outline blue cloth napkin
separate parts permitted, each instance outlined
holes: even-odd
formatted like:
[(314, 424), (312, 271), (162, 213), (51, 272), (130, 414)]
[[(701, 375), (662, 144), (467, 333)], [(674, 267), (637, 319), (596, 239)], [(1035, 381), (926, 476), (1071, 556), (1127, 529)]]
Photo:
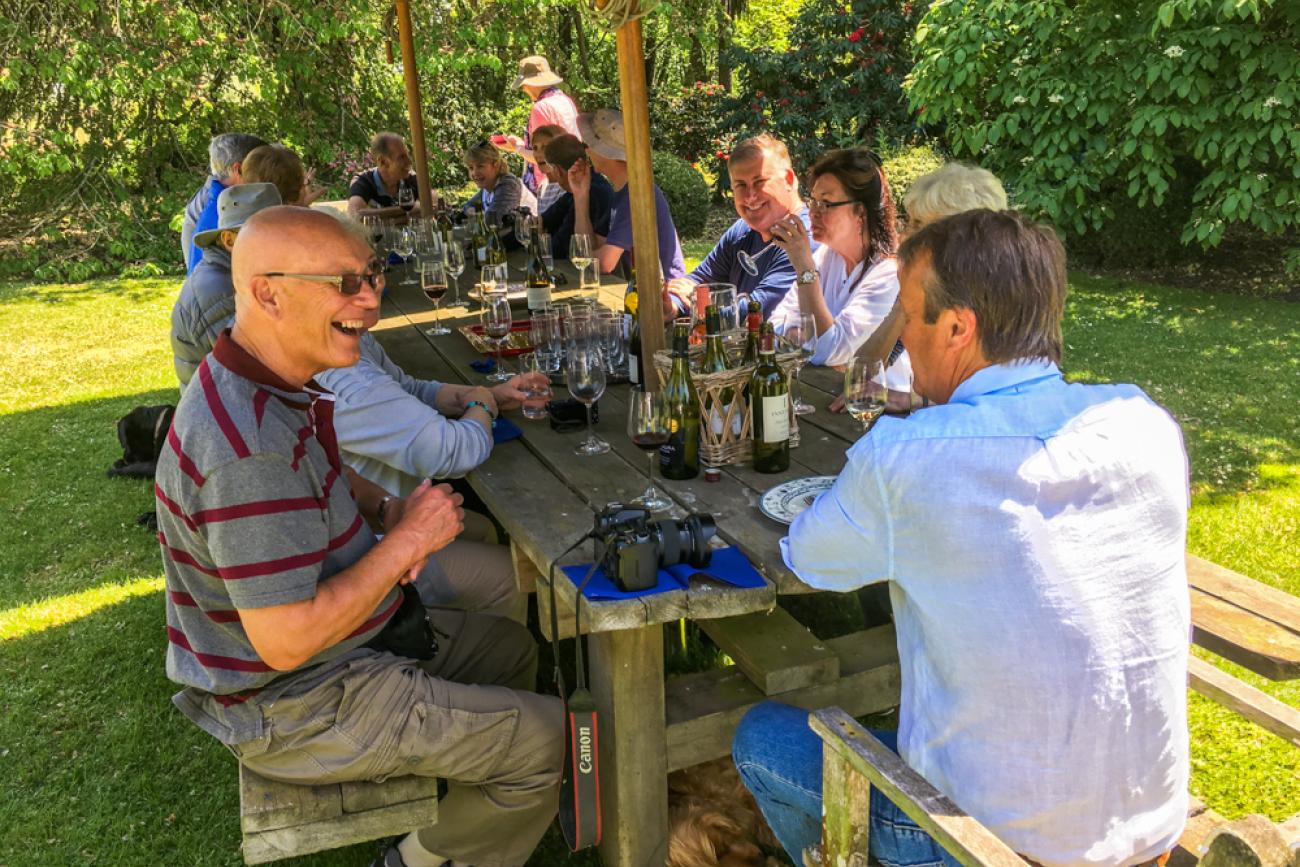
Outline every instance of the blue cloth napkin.
[(480, 360), (468, 362), (470, 367), (477, 372), (485, 374), (490, 374), (496, 369), (496, 360), (490, 357)]
[[(624, 591), (598, 567), (582, 592), (590, 600), (628, 599), (667, 591), (688, 589), (691, 576), (699, 574), (737, 587), (752, 589), (766, 587), (766, 581), (754, 568), (743, 554), (733, 546), (713, 550), (710, 565), (702, 569), (685, 564), (678, 564), (659, 571), (655, 587), (639, 591)], [(581, 585), (586, 576), (591, 564), (560, 567), (576, 586)]]
[(492, 431), (494, 443), (503, 443), (517, 438), (522, 435), (522, 431), (519, 426), (503, 416), (497, 418)]

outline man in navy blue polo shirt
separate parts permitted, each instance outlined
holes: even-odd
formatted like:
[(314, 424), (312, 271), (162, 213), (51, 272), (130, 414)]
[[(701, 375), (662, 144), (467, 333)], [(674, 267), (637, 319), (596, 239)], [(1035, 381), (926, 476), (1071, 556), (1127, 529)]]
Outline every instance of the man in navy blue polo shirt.
[[(699, 283), (730, 283), (762, 305), (765, 319), (794, 283), (795, 272), (785, 252), (777, 245), (760, 254), (771, 240), (770, 227), (787, 216), (798, 215), (806, 227), (809, 221), (808, 212), (800, 197), (797, 178), (786, 145), (765, 133), (742, 141), (732, 152), (728, 164), (735, 207), (740, 218), (722, 235), (714, 249), (689, 275), (670, 281), (668, 288), (689, 306), (690, 291)], [(756, 258), (757, 274), (751, 274), (742, 267), (738, 255), (741, 250)]]

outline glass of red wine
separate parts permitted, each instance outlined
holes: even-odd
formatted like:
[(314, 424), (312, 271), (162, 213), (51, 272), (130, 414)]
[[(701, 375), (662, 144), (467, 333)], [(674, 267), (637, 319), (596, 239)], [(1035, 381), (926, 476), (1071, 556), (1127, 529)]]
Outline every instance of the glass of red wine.
[(434, 305), (434, 325), (430, 328), (426, 329), (425, 333), (430, 336), (443, 336), (451, 334), (451, 330), (440, 323), (440, 301), (447, 291), (448, 287), (448, 277), (445, 262), (440, 258), (430, 258), (422, 262), (420, 268), (421, 287), (424, 294)]
[(668, 442), (670, 430), (669, 416), (661, 391), (648, 391), (643, 388), (637, 388), (630, 393), (627, 431), (633, 443), (647, 453), (649, 461), (647, 490), (634, 503), (652, 511), (667, 509), (673, 504), (659, 492), (654, 481), (654, 468), (659, 448)]

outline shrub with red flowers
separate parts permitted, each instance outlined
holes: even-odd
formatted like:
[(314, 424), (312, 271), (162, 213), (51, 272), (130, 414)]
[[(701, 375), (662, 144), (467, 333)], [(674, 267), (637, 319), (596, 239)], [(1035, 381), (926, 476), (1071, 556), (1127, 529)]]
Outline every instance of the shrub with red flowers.
[(901, 85), (911, 68), (910, 43), (917, 23), (927, 10), (930, 0), (807, 0), (792, 28), (787, 51), (735, 49), (732, 60), (738, 76), (737, 94), (727, 102), (724, 127), (739, 136), (765, 130), (782, 139), (790, 149), (798, 171), (802, 171), (829, 148), (910, 140), (917, 132), (917, 115), (910, 110)]
[(710, 157), (717, 151), (723, 130), (721, 105), (727, 97), (725, 88), (719, 83), (698, 81), (681, 87), (655, 93), (650, 109), (652, 144), (653, 149), (669, 152), (691, 163)]

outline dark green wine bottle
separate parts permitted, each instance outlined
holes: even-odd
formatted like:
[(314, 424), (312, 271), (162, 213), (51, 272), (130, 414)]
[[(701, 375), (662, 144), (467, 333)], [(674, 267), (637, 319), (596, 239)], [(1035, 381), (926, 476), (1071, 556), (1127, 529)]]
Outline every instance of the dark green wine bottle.
[(759, 346), (760, 330), (762, 322), (762, 308), (758, 301), (750, 300), (748, 304), (747, 319), (747, 341), (741, 365), (757, 364), (759, 360)]
[(663, 393), (670, 424), (669, 440), (660, 450), (661, 473), (666, 479), (683, 480), (695, 478), (699, 472), (699, 447), (700, 413), (697, 393), (691, 378), (688, 362), (689, 344), (689, 323), (674, 324), (672, 347), (672, 365)]
[(487, 264), (487, 228), (482, 214), (470, 209), (469, 216), (472, 227), (472, 245), (474, 252), (474, 267), (479, 270)]
[(785, 376), (775, 359), (775, 334), (771, 323), (765, 323), (760, 344), (759, 363), (751, 378), (749, 387), (753, 430), (753, 469), (760, 473), (778, 473), (788, 469), (790, 461), (790, 430), (788, 389)]
[(642, 345), (642, 334), (639, 322), (635, 267), (632, 267), (624, 298), (624, 312), (632, 317), (628, 343), (628, 374), (630, 383), (635, 386), (644, 385), (646, 381)]
[(549, 307), (551, 300), (551, 289), (552, 279), (549, 271), (546, 267), (538, 237), (535, 233), (530, 240), (530, 253), (526, 268), (527, 307), (532, 311), (540, 311)]

